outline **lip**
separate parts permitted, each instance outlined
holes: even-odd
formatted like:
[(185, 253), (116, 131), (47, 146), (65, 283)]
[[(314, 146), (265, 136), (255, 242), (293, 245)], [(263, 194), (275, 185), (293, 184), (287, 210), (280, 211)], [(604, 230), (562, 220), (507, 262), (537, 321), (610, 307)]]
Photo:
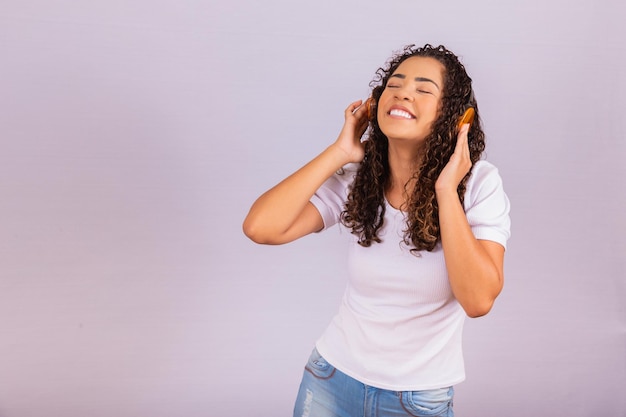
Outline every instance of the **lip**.
[[(403, 106), (397, 105), (392, 105), (387, 112), (387, 115), (396, 118), (396, 117), (400, 119), (409, 120), (415, 119), (416, 117), (410, 110)], [(400, 118), (400, 117), (395, 116), (391, 116), (390, 113), (394, 110), (399, 110), (408, 113), (411, 117), (411, 119)]]

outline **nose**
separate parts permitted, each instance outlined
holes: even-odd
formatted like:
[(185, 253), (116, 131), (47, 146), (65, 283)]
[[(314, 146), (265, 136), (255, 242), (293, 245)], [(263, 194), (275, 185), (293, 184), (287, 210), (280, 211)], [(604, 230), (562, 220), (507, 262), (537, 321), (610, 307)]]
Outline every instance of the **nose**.
[(401, 88), (397, 88), (395, 91), (395, 95), (397, 99), (401, 100), (405, 100), (412, 101), (413, 97), (413, 96), (407, 87), (403, 87)]

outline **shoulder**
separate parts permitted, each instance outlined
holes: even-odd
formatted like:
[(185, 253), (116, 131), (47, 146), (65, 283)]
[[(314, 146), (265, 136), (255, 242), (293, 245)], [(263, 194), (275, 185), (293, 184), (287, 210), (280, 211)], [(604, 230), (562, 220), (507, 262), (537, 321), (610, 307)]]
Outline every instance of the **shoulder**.
[(327, 228), (337, 223), (343, 210), (346, 199), (348, 195), (350, 186), (358, 170), (359, 164), (348, 164), (329, 177), (315, 193), (310, 200), (312, 204), (316, 207), (322, 217), (324, 223), (324, 227)]
[(464, 204), (467, 218), (476, 238), (493, 241), (502, 244), (506, 249), (506, 243), (510, 235), (510, 202), (504, 190), (502, 179), (496, 166), (482, 159), (474, 165), (471, 175), (467, 183)]
[(360, 163), (350, 163), (343, 166), (338, 173), (340, 175), (345, 175), (347, 174), (352, 177), (356, 174), (360, 166)]
[(468, 194), (479, 191), (482, 187), (493, 188), (502, 187), (502, 180), (498, 168), (490, 162), (485, 160), (479, 160), (474, 165), (467, 183), (466, 188)]
[(342, 206), (348, 194), (350, 186), (351, 185), (360, 165), (351, 163), (344, 166), (328, 178), (314, 194), (317, 198), (327, 202), (333, 201), (336, 204)]
[(336, 172), (330, 179), (330, 182), (338, 185), (342, 187), (346, 188), (353, 182), (359, 168), (361, 164), (357, 163), (349, 163)]
[(503, 182), (498, 169), (495, 165), (485, 160), (480, 160), (474, 164), (469, 178), (466, 185), (465, 200), (465, 205), (466, 209), (484, 201), (490, 201), (495, 202), (508, 199), (504, 191)]
[(469, 181), (479, 181), (487, 178), (496, 176), (499, 177), (499, 173), (498, 169), (495, 165), (490, 162), (486, 160), (478, 160), (472, 168), (472, 173)]

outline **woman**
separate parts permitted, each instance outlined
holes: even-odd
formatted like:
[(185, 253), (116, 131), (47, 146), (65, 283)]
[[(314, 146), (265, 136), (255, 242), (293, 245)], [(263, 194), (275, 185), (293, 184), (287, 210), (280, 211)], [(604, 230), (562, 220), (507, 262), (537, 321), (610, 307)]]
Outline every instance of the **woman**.
[[(262, 195), (251, 208), (243, 226), (245, 234), (257, 243), (283, 244), (339, 223), (351, 230), (355, 240), (350, 250), (348, 283), (340, 309), (316, 345), (305, 368), (293, 416), (452, 416), (453, 386), (465, 379), (460, 337), (465, 316), (476, 317), (488, 314), (503, 285), (503, 257), (510, 232), (509, 203), (496, 167), (479, 158), (485, 146), (479, 118), (458, 128), (460, 115), (470, 106), (478, 113), (470, 78), (456, 56), (443, 46), (414, 48), (413, 44), (391, 58), (372, 83), (372, 94), (368, 102), (355, 101), (345, 111), (345, 123), (336, 141), (305, 166)], [(367, 140), (360, 140), (369, 125)]]

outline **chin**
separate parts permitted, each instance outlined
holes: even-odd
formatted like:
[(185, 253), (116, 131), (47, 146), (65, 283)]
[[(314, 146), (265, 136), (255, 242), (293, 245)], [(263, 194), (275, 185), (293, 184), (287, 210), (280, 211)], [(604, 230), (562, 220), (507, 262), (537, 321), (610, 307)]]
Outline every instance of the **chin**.
[(402, 132), (394, 131), (390, 131), (389, 133), (383, 132), (388, 139), (390, 143), (393, 142), (404, 143), (409, 142), (418, 143), (420, 144), (424, 142), (427, 136), (428, 135), (417, 135), (413, 133)]

